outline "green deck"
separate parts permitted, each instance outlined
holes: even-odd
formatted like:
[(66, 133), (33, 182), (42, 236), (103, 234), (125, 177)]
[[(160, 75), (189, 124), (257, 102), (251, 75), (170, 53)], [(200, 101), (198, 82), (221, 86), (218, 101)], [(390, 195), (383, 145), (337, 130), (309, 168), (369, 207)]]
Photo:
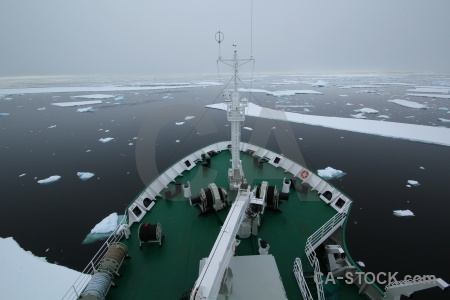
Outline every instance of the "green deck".
[[(180, 299), (183, 293), (191, 289), (198, 276), (200, 259), (208, 256), (228, 210), (213, 214), (199, 216), (199, 208), (190, 206), (189, 201), (183, 198), (182, 192), (170, 200), (160, 199), (141, 222), (161, 223), (165, 238), (161, 248), (157, 243), (145, 244), (139, 250), (138, 231), (139, 224), (133, 224), (131, 228), (132, 235), (129, 240), (121, 241), (128, 246), (131, 259), (124, 261), (119, 271), (122, 276), (113, 280), (118, 287), (110, 289), (106, 299)], [(304, 256), (305, 240), (316, 230), (334, 215), (336, 211), (319, 199), (316, 192), (301, 194), (291, 189), (289, 201), (283, 201), (280, 207), (282, 214), (266, 210), (258, 236), (268, 241), (270, 245), (270, 253), (275, 257), (288, 299), (302, 299), (293, 271), (294, 258)], [(184, 183), (188, 181), (191, 183), (191, 190), (194, 195), (202, 188), (214, 181), (218, 187), (227, 187), (227, 171), (231, 155), (229, 151), (224, 151), (212, 158), (211, 168), (204, 169), (199, 163), (195, 168), (176, 179)], [(262, 169), (254, 168), (253, 157), (243, 153), (242, 158), (244, 171), (248, 182), (252, 185), (265, 180), (281, 190), (283, 178), (291, 175), (266, 163)], [(258, 255), (257, 237), (252, 237), (242, 240), (236, 255)], [(356, 287), (342, 283), (340, 287), (340, 299), (366, 299), (357, 293)], [(169, 189), (174, 190), (172, 183)]]

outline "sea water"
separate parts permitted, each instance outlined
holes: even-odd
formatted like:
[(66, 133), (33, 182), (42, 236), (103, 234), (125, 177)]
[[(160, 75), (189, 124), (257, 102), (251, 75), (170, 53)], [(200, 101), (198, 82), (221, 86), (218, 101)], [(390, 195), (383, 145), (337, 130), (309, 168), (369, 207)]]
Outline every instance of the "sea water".
[[(102, 243), (81, 244), (93, 227), (112, 212), (123, 214), (127, 205), (151, 180), (177, 160), (208, 144), (229, 139), (229, 128), (224, 111), (206, 109), (204, 105), (223, 102), (221, 86), (209, 85), (174, 89), (100, 92), (114, 97), (101, 99), (102, 103), (92, 105), (92, 110), (78, 111), (79, 107), (58, 107), (51, 103), (85, 101), (72, 97), (100, 93), (92, 92), (45, 93), (4, 95), (0, 101), (0, 154), (2, 173), (0, 237), (13, 237), (24, 248), (46, 259), (81, 271)], [(448, 255), (449, 201), (450, 147), (441, 146), (306, 125), (247, 117), (243, 126), (254, 130), (242, 130), (242, 139), (290, 156), (315, 171), (329, 167), (343, 171), (347, 175), (330, 181), (354, 200), (347, 225), (346, 238), (349, 253), (355, 261), (363, 261), (366, 266), (363, 270), (373, 272), (397, 272), (402, 275), (435, 275), (449, 282)], [(407, 96), (415, 86), (429, 86), (448, 81), (448, 76), (399, 74), (393, 75), (373, 74), (369, 76), (305, 76), (281, 75), (254, 78), (252, 87), (273, 91), (310, 89), (323, 93), (275, 97), (261, 93), (240, 93), (244, 97), (261, 106), (311, 115), (351, 117), (360, 109), (371, 108), (379, 113), (362, 113), (367, 119), (433, 126), (450, 126), (438, 119), (450, 119), (450, 99)], [(426, 105), (428, 109), (414, 109), (389, 102), (394, 99), (403, 99)], [(414, 213), (415, 217), (401, 218), (394, 216), (393, 211), (407, 209)], [(39, 185), (38, 180), (61, 175), (59, 181)], [(79, 179), (78, 172), (89, 172), (95, 175), (86, 180)], [(318, 79), (329, 83), (323, 87), (312, 86)], [(67, 86), (67, 82), (53, 81), (49, 86)], [(408, 187), (408, 180), (417, 180), (421, 185)], [(425, 297), (439, 298), (440, 293), (428, 292)], [(119, 83), (100, 80), (93, 85)], [(86, 86), (80, 78), (74, 85)], [(137, 84), (144, 87), (149, 81), (145, 80)], [(134, 81), (124, 80), (124, 84), (132, 85)], [(42, 86), (41, 82), (26, 86)], [(23, 87), (18, 81), (13, 87)], [(99, 140), (113, 137), (105, 143)], [(288, 148), (299, 150), (289, 152)]]

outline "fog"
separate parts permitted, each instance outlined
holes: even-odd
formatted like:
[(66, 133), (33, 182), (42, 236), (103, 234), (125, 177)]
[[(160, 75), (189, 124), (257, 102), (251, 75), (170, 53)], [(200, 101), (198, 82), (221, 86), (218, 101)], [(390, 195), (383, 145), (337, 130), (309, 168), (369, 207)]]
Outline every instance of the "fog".
[(251, 12), (252, 0), (230, 1), (208, 1), (204, 0), (178, 1), (17, 1), (1, 0), (0, 5), (0, 77), (19, 76), (103, 74), (114, 75), (212, 73), (217, 71), (216, 60), (219, 53), (218, 44), (215, 40), (215, 33), (220, 30), (226, 35), (221, 45), (222, 57), (232, 57), (234, 43), (241, 58), (252, 55), (256, 59), (255, 72), (431, 72), (450, 72), (450, 17), (450, 0), (418, 1), (391, 0), (349, 1), (268, 1), (254, 0), (253, 5), (253, 19)]

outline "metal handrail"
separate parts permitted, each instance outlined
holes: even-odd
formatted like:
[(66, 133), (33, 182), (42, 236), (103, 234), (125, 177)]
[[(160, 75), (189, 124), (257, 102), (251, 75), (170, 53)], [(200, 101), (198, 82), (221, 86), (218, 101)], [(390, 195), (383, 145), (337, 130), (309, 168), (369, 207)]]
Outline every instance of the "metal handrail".
[(66, 293), (62, 298), (62, 300), (71, 300), (78, 299), (80, 295), (90, 280), (92, 274), (96, 271), (96, 267), (105, 254), (111, 244), (117, 242), (121, 240), (124, 234), (123, 232), (117, 233), (118, 228), (122, 225), (127, 223), (127, 216), (125, 213), (124, 217), (104, 243), (100, 248), (75, 281)]
[(307, 284), (304, 277), (303, 272), (301, 261), (299, 258), (295, 258), (293, 270), (304, 300), (313, 300), (313, 298), (310, 292)]

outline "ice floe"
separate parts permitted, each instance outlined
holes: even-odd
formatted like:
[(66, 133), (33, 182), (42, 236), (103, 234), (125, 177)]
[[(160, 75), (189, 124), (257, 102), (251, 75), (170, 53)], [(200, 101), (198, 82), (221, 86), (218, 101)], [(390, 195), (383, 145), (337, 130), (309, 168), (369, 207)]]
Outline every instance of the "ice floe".
[(407, 183), (413, 186), (419, 186), (420, 185), (418, 181), (414, 180), (410, 180), (406, 181), (409, 182)]
[(411, 89), (407, 90), (407, 92), (424, 93), (443, 93), (448, 94), (450, 91), (450, 87), (416, 87), (415, 89)]
[(426, 109), (427, 107), (427, 106), (416, 102), (405, 100), (399, 99), (395, 99), (393, 100), (388, 100), (388, 102), (391, 102), (399, 105), (402, 106), (415, 109)]
[(185, 119), (185, 121), (195, 118), (195, 116), (186, 116)]
[(57, 125), (52, 125), (47, 128), (50, 129), (57, 127)]
[(378, 115), (377, 118), (387, 119), (391, 118), (387, 115)]
[(243, 127), (243, 129), (247, 130), (252, 131), (253, 129), (249, 127)]
[(260, 89), (253, 89), (239, 88), (238, 90), (241, 92), (261, 93), (265, 93), (265, 94), (274, 96), (278, 97), (283, 96), (291, 96), (297, 94), (319, 94), (321, 95), (322, 93), (312, 90), (293, 90), (271, 91)]
[(446, 111), (450, 110), (446, 107), (442, 107), (438, 108), (438, 110)]
[(402, 217), (415, 216), (411, 210), (395, 210), (394, 209), (393, 214), (398, 217)]
[(426, 169), (422, 166), (418, 167), (423, 170), (424, 169)]
[(341, 97), (348, 97), (348, 95), (342, 94), (343, 95), (338, 95)]
[(69, 102), (51, 103), (53, 105), (61, 107), (67, 107), (80, 106), (96, 104), (100, 104), (103, 102), (100, 100), (94, 100), (90, 101), (85, 101)]
[(440, 121), (446, 123), (450, 122), (450, 119), (440, 118), (437, 119)]
[(106, 143), (114, 139), (115, 138), (110, 137), (106, 137), (108, 138), (100, 138), (99, 141), (103, 143)]
[(61, 176), (57, 175), (54, 175), (47, 178), (36, 181), (40, 184), (47, 184), (55, 182), (59, 180), (60, 180)]
[(96, 225), (94, 227), (91, 231), (91, 233), (111, 233), (117, 227), (118, 221), (118, 214), (116, 213), (112, 213)]
[(114, 98), (114, 100), (119, 101), (124, 100), (124, 97), (122, 96), (118, 96)]
[(127, 145), (132, 146), (133, 146), (133, 143), (130, 143)]
[(77, 175), (80, 179), (84, 181), (89, 179), (95, 175), (94, 173), (86, 172), (77, 172)]
[(11, 114), (9, 113), (0, 113), (0, 117), (3, 116), (7, 116)]
[(333, 179), (342, 177), (347, 174), (340, 170), (337, 170), (331, 167), (325, 167), (327, 168), (318, 170), (318, 175), (323, 178), (328, 180), (329, 179)]
[(40, 107), (42, 108), (37, 108), (38, 111), (46, 110), (46, 108), (44, 107)]
[[(392, 122), (386, 121), (381, 122), (378, 120), (362, 120), (349, 118), (331, 117), (302, 114), (291, 112), (285, 112), (269, 108), (265, 108), (250, 102), (245, 112), (249, 116), (278, 120), (325, 127), (354, 132), (357, 132), (394, 138), (398, 138), (412, 141), (429, 143), (441, 145), (450, 146), (450, 128), (430, 126)], [(226, 111), (227, 107), (225, 103), (217, 103), (206, 106), (213, 109), (218, 109)]]
[(181, 141), (179, 140), (174, 141), (177, 143), (178, 143)]
[(85, 95), (73, 96), (70, 98), (75, 98), (92, 99), (106, 99), (115, 97), (115, 95), (101, 94), (93, 94), (89, 95)]
[[(81, 274), (81, 273), (59, 265), (46, 262), (43, 258), (35, 256), (30, 251), (26, 251), (11, 237), (6, 238), (0, 238), (0, 251), (2, 255), (0, 274), (2, 280), (1, 289), (2, 299), (60, 299)], [(90, 275), (85, 275), (85, 282), (89, 281)]]
[(409, 93), (408, 96), (423, 97), (435, 98), (450, 99), (450, 95), (433, 94), (421, 94), (413, 93)]
[(103, 240), (107, 239), (110, 235), (117, 227), (122, 221), (124, 217), (123, 215), (119, 215), (116, 213), (112, 213), (101, 221), (101, 222), (94, 226), (90, 233), (86, 236), (82, 243), (87, 244), (95, 242), (99, 240)]
[(180, 88), (195, 88), (201, 86), (217, 85), (204, 83), (200, 84), (178, 83), (170, 84), (172, 83), (165, 83), (160, 85), (132, 86), (117, 86), (77, 87), (48, 87), (26, 88), (16, 88), (0, 89), (0, 95), (28, 94), (51, 93), (57, 93), (80, 92), (103, 92), (126, 91), (151, 90), (179, 89)]
[(92, 106), (91, 107), (83, 108), (81, 108), (77, 109), (77, 112), (82, 112), (80, 113), (87, 112), (92, 112), (94, 111)]
[(358, 113), (360, 114), (350, 115), (350, 116), (357, 119), (367, 119), (367, 117), (363, 115), (365, 114), (363, 113)]
[(370, 108), (362, 108), (360, 109), (353, 110), (356, 112), (365, 113), (371, 114), (375, 114), (379, 112), (380, 111)]
[(20, 174), (19, 177), (22, 177), (26, 175), (26, 173), (22, 173), (24, 174)]
[(364, 262), (360, 261), (355, 262), (361, 267), (365, 267), (365, 266)]
[(360, 88), (377, 88), (377, 86), (371, 85), (361, 84), (357, 84), (355, 85), (351, 85), (341, 86), (338, 88), (343, 89)]
[(175, 122), (175, 125), (182, 125), (186, 122)]
[(328, 82), (321, 80), (317, 80), (316, 82), (311, 84), (311, 86), (320, 87), (325, 87), (329, 85), (329, 82)]

